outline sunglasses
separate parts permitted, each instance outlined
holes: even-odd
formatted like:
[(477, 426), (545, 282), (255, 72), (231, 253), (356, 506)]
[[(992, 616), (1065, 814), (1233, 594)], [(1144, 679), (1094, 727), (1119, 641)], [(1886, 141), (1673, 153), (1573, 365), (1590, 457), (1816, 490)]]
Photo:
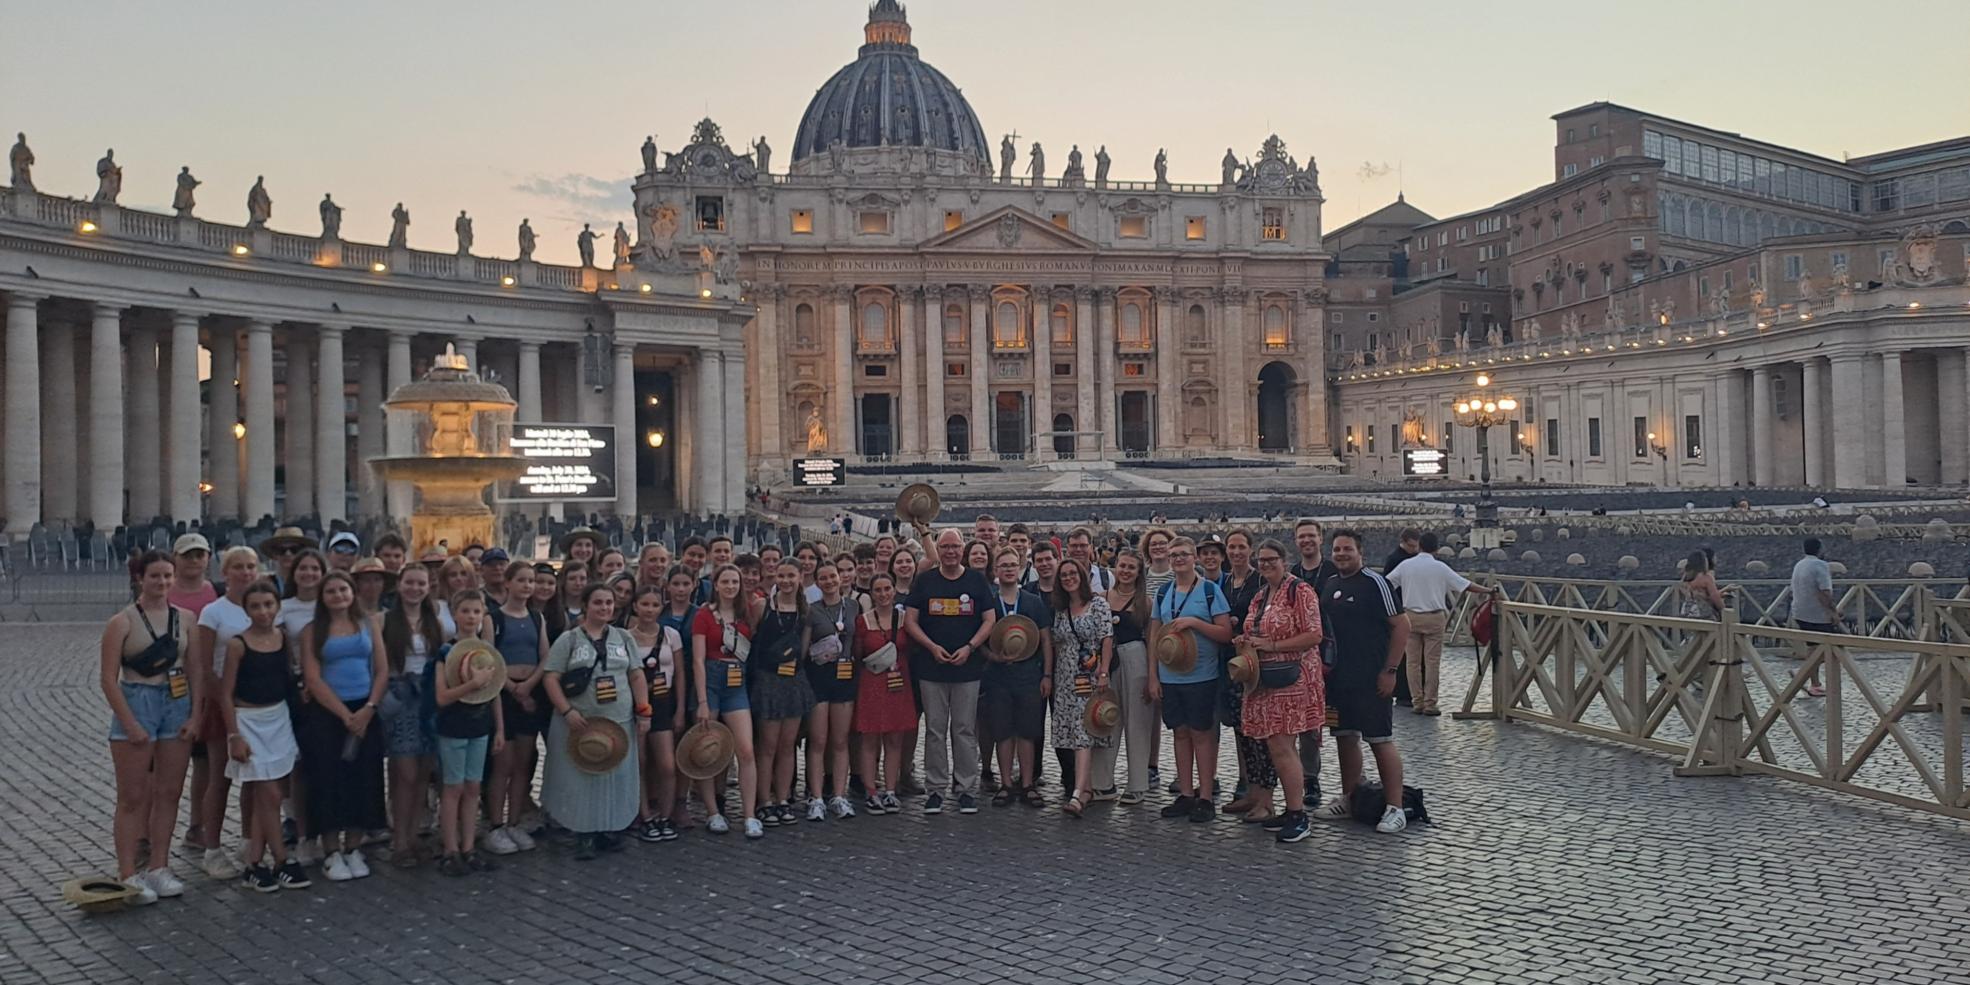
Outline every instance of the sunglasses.
[(354, 555), (359, 552), (356, 548), (343, 545), (339, 545), (332, 548), (330, 552), (341, 555)]
[(286, 557), (293, 556), (299, 553), (301, 549), (289, 546), (276, 549), (273, 554), (279, 557)]

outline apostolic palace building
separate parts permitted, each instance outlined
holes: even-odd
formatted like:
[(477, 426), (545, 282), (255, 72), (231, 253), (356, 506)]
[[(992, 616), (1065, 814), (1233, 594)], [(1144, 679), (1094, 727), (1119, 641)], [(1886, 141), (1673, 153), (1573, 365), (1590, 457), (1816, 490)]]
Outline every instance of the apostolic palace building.
[(1494, 475), (1559, 483), (1863, 487), (1970, 482), (1970, 137), (1839, 161), (1602, 102), (1557, 115), (1553, 181), (1491, 206), (1440, 220), (1404, 200), (1329, 232), (1311, 142), (1248, 134), (1219, 161), (1181, 163), (1205, 182), (1170, 181), (1166, 156), (1112, 165), (1097, 132), (1073, 147), (1018, 146), (1010, 129), (988, 131), (955, 84), (920, 58), (901, 4), (878, 0), (855, 59), (822, 84), (784, 147), (732, 145), (708, 118), (674, 151), (645, 140), (631, 216), (598, 218), (575, 267), (535, 262), (531, 227), (487, 250), (462, 211), (446, 249), (412, 248), (401, 205), (388, 244), (345, 242), (333, 199), (314, 203), (304, 235), (291, 198), (274, 211), (275, 175), (247, 191), (244, 221), (218, 221), (190, 168), (178, 174), (173, 215), (121, 207), (122, 165), (105, 154), (89, 198), (64, 197), (83, 177), (41, 174), (25, 136), (13, 143), (0, 204), (0, 294), (6, 304), (0, 494), (10, 535), (39, 522), (114, 526), (132, 518), (405, 515), (410, 491), (376, 481), (366, 462), (387, 452), (382, 401), (449, 346), (513, 393), (517, 420), (614, 426), (617, 511), (737, 511), (751, 483), (784, 484), (794, 460), (1006, 462), (1008, 467), (1153, 457), (1267, 457), (1395, 478), (1404, 448), (1448, 449), (1454, 475), (1477, 473), (1470, 434), (1457, 434), (1452, 407), (1482, 369), (1523, 411), (1492, 443)]

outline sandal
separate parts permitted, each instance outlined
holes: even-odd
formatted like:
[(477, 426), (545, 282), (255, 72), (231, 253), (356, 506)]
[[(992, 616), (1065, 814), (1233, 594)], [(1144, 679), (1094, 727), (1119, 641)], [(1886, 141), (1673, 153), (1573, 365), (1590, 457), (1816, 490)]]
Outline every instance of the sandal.
[(1822, 685), (1815, 683), (1807, 686), (1805, 690), (1805, 694), (1810, 697), (1819, 698), (1825, 697), (1826, 693), (1825, 689)]
[(991, 800), (992, 805), (996, 807), (1004, 807), (1009, 806), (1012, 802), (1014, 797), (1014, 793), (1011, 787), (1005, 786), (1000, 788), (993, 796)]
[(1036, 786), (1027, 786), (1020, 795), (1020, 799), (1026, 806), (1034, 808), (1044, 808), (1046, 803)]
[(1255, 809), (1245, 814), (1241, 820), (1242, 824), (1263, 824), (1277, 819), (1280, 815), (1274, 810), (1261, 814)]
[(1233, 800), (1223, 808), (1223, 812), (1229, 814), (1246, 814), (1254, 810), (1257, 805), (1255, 801), (1248, 796), (1242, 796)]
[(1086, 806), (1080, 794), (1076, 792), (1063, 806), (1063, 811), (1076, 819), (1080, 819)]

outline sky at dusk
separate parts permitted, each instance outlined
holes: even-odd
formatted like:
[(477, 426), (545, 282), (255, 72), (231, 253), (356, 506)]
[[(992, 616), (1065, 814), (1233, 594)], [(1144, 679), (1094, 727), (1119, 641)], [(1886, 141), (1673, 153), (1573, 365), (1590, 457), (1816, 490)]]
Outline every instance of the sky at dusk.
[[(0, 134), (27, 131), (42, 191), (84, 197), (94, 192), (94, 161), (111, 146), (125, 170), (123, 205), (166, 211), (179, 165), (201, 178), (200, 215), (243, 223), (247, 188), (262, 173), (274, 200), (274, 228), (313, 234), (324, 191), (345, 207), (344, 238), (383, 243), (396, 201), (410, 209), (412, 246), (450, 252), (457, 211), (473, 214), (479, 254), (513, 256), (518, 221), (532, 219), (542, 261), (574, 262), (574, 233), (585, 220), (606, 231), (629, 214), (629, 181), (645, 134), (676, 151), (700, 117), (713, 116), (734, 148), (764, 133), (783, 171), (799, 116), (817, 87), (855, 55), (868, 5), (860, 0), (751, 0), (737, 3), (336, 0), (325, 3), (10, 0), (0, 35)], [(1408, 201), (1440, 217), (1479, 208), (1551, 179), (1552, 113), (1601, 98), (1838, 159), (1970, 133), (1969, 2), (1902, 5), (1885, 26), (1851, 3), (1658, 0), (1646, 6), (1532, 3), (1101, 0), (918, 0), (907, 5), (919, 52), (964, 90), (992, 143), (1016, 129), (1021, 153), (1036, 139), (1062, 164), (1070, 144), (1108, 146), (1115, 179), (1148, 179), (1157, 148), (1168, 147), (1172, 181), (1213, 181), (1227, 145), (1246, 158), (1274, 131), (1300, 159), (1318, 158), (1330, 230), (1406, 191)]]

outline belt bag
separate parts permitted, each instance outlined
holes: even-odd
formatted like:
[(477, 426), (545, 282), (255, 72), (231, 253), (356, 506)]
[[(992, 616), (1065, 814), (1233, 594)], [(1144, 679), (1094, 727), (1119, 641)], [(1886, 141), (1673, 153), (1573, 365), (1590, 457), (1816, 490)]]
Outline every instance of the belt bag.
[(872, 673), (886, 673), (895, 667), (897, 660), (897, 649), (894, 643), (884, 643), (882, 646), (871, 652), (862, 659), (865, 665)]
[(1280, 660), (1260, 663), (1258, 685), (1259, 689), (1266, 690), (1284, 688), (1299, 682), (1301, 674), (1301, 667), (1298, 660)]
[(154, 677), (164, 674), (176, 664), (181, 653), (177, 638), (177, 616), (175, 608), (170, 615), (166, 633), (161, 636), (150, 630), (148, 620), (141, 611), (136, 610), (147, 631), (151, 631), (152, 641), (142, 651), (121, 658), (121, 665), (140, 677)]
[(808, 653), (811, 660), (816, 663), (830, 663), (835, 661), (843, 650), (841, 638), (837, 635), (831, 635), (811, 640)]

